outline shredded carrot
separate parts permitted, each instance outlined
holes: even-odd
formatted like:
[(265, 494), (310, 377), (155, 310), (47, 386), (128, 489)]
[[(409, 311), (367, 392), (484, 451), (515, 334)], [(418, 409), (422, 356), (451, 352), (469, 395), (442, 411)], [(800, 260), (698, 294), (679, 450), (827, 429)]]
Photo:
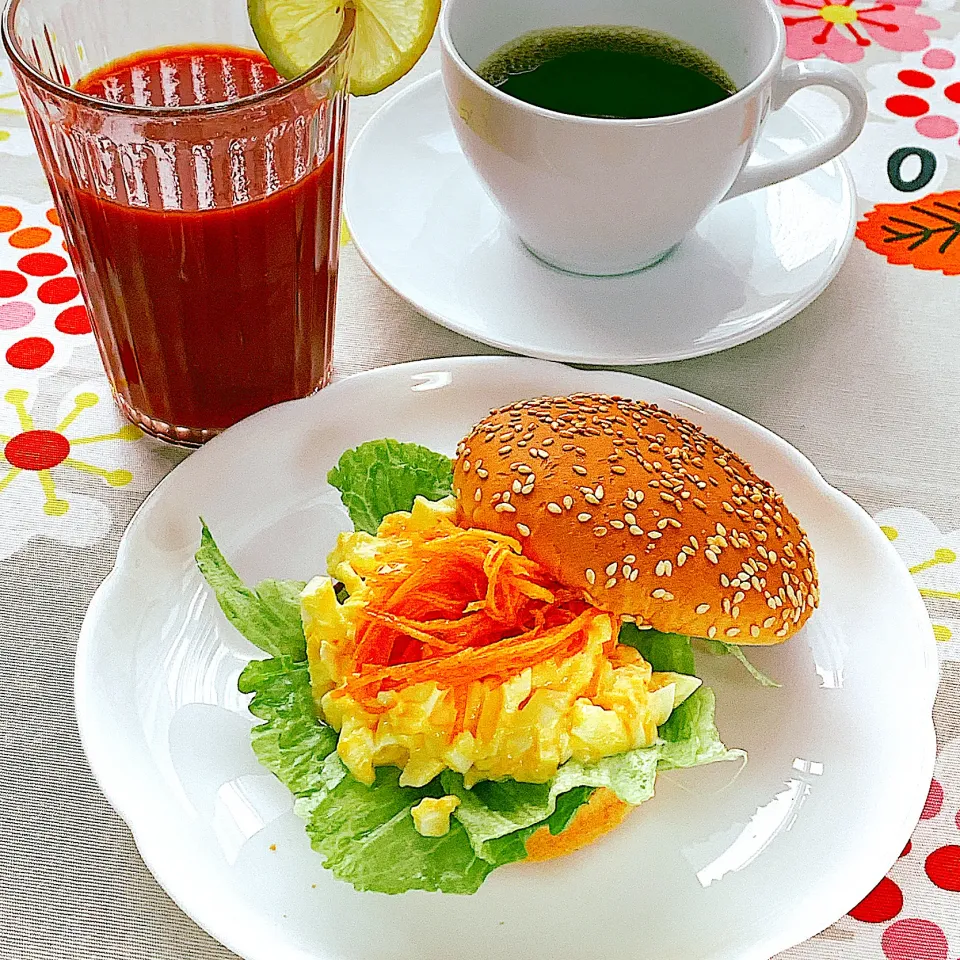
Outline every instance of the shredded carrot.
[(381, 538), (378, 570), (364, 579), (363, 607), (358, 613), (358, 626), (353, 656), (354, 672), (343, 687), (372, 708), (378, 692), (429, 679), (456, 690), (457, 726), (461, 730), (467, 705), (466, 686), (477, 679), (509, 677), (552, 656), (583, 649), (586, 624), (596, 613), (578, 592), (563, 586), (523, 553), (517, 540), (484, 530), (459, 528), (451, 524), (423, 533)]

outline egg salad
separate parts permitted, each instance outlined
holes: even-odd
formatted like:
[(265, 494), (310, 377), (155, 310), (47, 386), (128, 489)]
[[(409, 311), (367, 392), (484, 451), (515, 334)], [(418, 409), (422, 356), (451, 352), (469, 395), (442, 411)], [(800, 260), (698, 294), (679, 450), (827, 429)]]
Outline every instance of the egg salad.
[(377, 767), (389, 765), (401, 768), (400, 785), (420, 787), (448, 769), (461, 774), (467, 787), (486, 779), (545, 783), (570, 759), (586, 763), (656, 743), (657, 729), (701, 683), (696, 677), (654, 671), (635, 648), (618, 643), (615, 620), (554, 580), (522, 554), (520, 542), (488, 531), (463, 529), (453, 524), (454, 498), (433, 502), (417, 497), (412, 509), (386, 515), (374, 536), (361, 531), (341, 534), (328, 560), (328, 576), (314, 577), (301, 592), (300, 600), (312, 691), (319, 716), (339, 733), (336, 751), (349, 772), (362, 783), (373, 784)]

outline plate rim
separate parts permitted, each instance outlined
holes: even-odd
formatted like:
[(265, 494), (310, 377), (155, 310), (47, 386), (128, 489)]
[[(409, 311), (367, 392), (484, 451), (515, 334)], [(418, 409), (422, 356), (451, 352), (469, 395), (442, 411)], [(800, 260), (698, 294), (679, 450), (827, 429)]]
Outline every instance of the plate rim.
[[(636, 381), (637, 388), (648, 382), (668, 394), (670, 403), (689, 404), (746, 427), (788, 458), (800, 473), (877, 544), (901, 582), (911, 588), (904, 594), (919, 627), (913, 640), (926, 648), (925, 662), (929, 668), (929, 690), (920, 708), (927, 727), (926, 743), (916, 744), (925, 771), (914, 794), (915, 816), (908, 817), (905, 836), (888, 845), (898, 851), (911, 835), (920, 816), (934, 769), (936, 749), (933, 709), (939, 681), (936, 645), (926, 608), (904, 564), (869, 514), (853, 499), (830, 484), (806, 455), (769, 428), (721, 404), (678, 387), (641, 375), (607, 370), (589, 371), (537, 359), (507, 356), (468, 356), (418, 360), (371, 369), (345, 378), (308, 397), (279, 404), (247, 417), (192, 453), (189, 459), (208, 456), (204, 450), (220, 450), (269, 421), (334, 397), (339, 385), (435, 371), (439, 365), (446, 370), (474, 367), (508, 367), (521, 372), (525, 369), (562, 368), (589, 378), (593, 373)], [(80, 742), (89, 767), (103, 795), (131, 833), (144, 864), (177, 906), (210, 936), (245, 960), (301, 960), (302, 950), (256, 944), (255, 949), (239, 941), (221, 913), (187, 896), (190, 885), (162, 853), (163, 836), (133, 822), (137, 816), (128, 803), (135, 792), (123, 789), (116, 765), (110, 763), (109, 742), (97, 740), (91, 732), (97, 707), (89, 705), (88, 672), (94, 662), (96, 623), (123, 584), (123, 563), (135, 548), (133, 543), (149, 504), (176, 482), (177, 465), (159, 482), (135, 511), (120, 540), (115, 563), (94, 594), (82, 621), (74, 661), (74, 706)], [(724, 947), (703, 960), (765, 960), (816, 935), (841, 917), (867, 895), (880, 878), (860, 868), (849, 903), (841, 909), (821, 910), (812, 924), (809, 913), (794, 921), (787, 936), (769, 933), (746, 950), (731, 954)], [(796, 930), (804, 931), (798, 940)]]
[[(847, 214), (846, 232), (827, 268), (810, 289), (747, 331), (735, 332), (707, 345), (692, 342), (689, 347), (655, 355), (639, 353), (619, 355), (574, 354), (568, 351), (520, 343), (505, 337), (482, 335), (470, 324), (443, 315), (401, 290), (399, 281), (388, 277), (377, 266), (355, 231), (349, 200), (349, 176), (344, 188), (343, 213), (349, 233), (360, 259), (382, 283), (419, 313), (433, 322), (473, 341), (525, 357), (569, 364), (586, 364), (605, 367), (642, 366), (712, 355), (752, 341), (772, 331), (792, 319), (821, 295), (842, 269), (853, 243), (858, 219), (856, 190), (851, 171), (841, 154), (817, 168), (835, 168), (840, 177)], [(365, 122), (348, 151), (347, 168), (349, 172), (355, 154), (372, 134), (375, 125), (404, 98), (415, 96), (424, 87), (442, 82), (441, 71), (437, 70), (405, 87), (380, 106)], [(781, 109), (788, 110), (811, 131), (818, 132), (812, 121), (787, 102)], [(764, 190), (776, 190), (779, 184), (773, 184)], [(814, 171), (809, 171), (794, 179), (802, 179)], [(556, 269), (544, 264), (545, 271)]]

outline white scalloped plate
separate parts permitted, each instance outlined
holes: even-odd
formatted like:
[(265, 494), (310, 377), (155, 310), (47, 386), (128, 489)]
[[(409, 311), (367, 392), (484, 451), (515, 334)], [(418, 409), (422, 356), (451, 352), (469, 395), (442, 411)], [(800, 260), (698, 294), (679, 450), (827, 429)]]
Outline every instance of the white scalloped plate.
[[(76, 667), (76, 707), (83, 745), (105, 795), (132, 829), (144, 860), (170, 895), (201, 926), (246, 960), (491, 960), (497, 958), (704, 960), (762, 960), (820, 931), (863, 898), (900, 853), (922, 809), (935, 758), (931, 712), (938, 674), (931, 627), (909, 575), (879, 529), (857, 505), (827, 484), (804, 456), (769, 431), (705, 399), (640, 377), (513, 358), (459, 358), (389, 367), (344, 380), (305, 400), (270, 408), (225, 432), (178, 467), (145, 502), (123, 537), (116, 566), (91, 603), (80, 637)], [(735, 763), (667, 774), (659, 778), (657, 796), (622, 827), (579, 854), (545, 865), (517, 865), (496, 871), (472, 898), (416, 893), (393, 897), (357, 893), (325, 872), (292, 810), (289, 793), (257, 764), (248, 742), (252, 719), (235, 684), (244, 663), (258, 652), (228, 626), (193, 565), (202, 514), (243, 578), (308, 577), (323, 569), (325, 554), (348, 519), (324, 476), (346, 447), (388, 435), (452, 453), (458, 439), (493, 406), (521, 398), (580, 390), (614, 392), (649, 400), (685, 415), (743, 454), (779, 488), (810, 534), (821, 575), (823, 606), (800, 635), (782, 647), (756, 650), (755, 662), (784, 683), (778, 690), (760, 688), (730, 659), (701, 658), (700, 672), (717, 691), (719, 727), (728, 745), (746, 747), (751, 760), (737, 777)]]

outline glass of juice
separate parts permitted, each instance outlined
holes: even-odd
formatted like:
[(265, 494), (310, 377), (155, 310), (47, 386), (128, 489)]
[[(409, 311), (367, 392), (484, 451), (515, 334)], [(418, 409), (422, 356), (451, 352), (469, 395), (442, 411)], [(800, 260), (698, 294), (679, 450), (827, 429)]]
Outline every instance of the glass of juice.
[(10, 0), (2, 20), (3, 38), (55, 200), (107, 374), (122, 412), (146, 432), (173, 442), (196, 446), (248, 414), (281, 401), (302, 397), (324, 386), (331, 375), (348, 71), (354, 23), (354, 9), (344, 8), (342, 28), (324, 59), (296, 80), (283, 81), (258, 49), (241, 0)]

